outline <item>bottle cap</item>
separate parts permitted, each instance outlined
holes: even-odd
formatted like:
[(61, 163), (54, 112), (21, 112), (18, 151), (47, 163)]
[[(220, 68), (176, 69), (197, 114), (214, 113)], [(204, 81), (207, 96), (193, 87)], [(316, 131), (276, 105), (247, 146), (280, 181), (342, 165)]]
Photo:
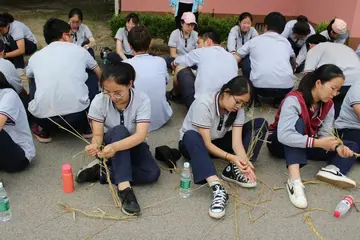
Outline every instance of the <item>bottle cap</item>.
[(338, 218), (340, 217), (340, 212), (339, 211), (335, 211), (334, 214), (335, 217)]
[(0, 188), (3, 188), (3, 184), (4, 183), (0, 182)]
[(189, 162), (184, 162), (184, 168), (189, 168), (190, 166)]
[(67, 174), (72, 173), (72, 169), (71, 164), (63, 164), (62, 169), (62, 173)]

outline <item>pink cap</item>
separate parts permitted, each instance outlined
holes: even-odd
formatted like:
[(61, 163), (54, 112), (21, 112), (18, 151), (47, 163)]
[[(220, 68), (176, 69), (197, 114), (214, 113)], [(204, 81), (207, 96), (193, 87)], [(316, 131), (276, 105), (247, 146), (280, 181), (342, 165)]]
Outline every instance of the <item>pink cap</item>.
[(340, 217), (340, 212), (339, 211), (335, 211), (334, 214), (335, 217), (338, 218)]
[(187, 24), (189, 24), (193, 23), (197, 24), (195, 15), (191, 12), (184, 12), (181, 19), (182, 20)]
[(332, 30), (336, 33), (340, 35), (342, 35), (347, 33), (347, 25), (345, 21), (340, 19), (336, 18), (333, 24), (332, 25)]
[(62, 168), (62, 172), (65, 173), (72, 173), (72, 168), (71, 164), (63, 164)]

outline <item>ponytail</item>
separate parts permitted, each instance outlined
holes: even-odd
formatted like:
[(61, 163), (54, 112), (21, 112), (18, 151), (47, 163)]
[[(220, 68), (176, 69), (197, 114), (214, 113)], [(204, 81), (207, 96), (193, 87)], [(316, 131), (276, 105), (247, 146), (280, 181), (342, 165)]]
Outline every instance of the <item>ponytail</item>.
[(307, 17), (303, 15), (299, 15), (296, 19), (298, 21), (308, 22), (308, 18)]

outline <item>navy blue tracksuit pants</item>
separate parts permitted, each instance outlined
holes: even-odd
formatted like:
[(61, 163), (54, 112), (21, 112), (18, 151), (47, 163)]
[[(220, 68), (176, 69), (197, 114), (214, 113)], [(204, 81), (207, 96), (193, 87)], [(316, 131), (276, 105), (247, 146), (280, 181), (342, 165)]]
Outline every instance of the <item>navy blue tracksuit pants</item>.
[[(118, 152), (106, 163), (109, 167), (111, 179), (112, 183), (116, 185), (123, 182), (130, 181), (132, 185), (141, 184), (145, 184), (152, 183), (157, 181), (160, 175), (160, 170), (158, 166), (153, 158), (148, 145), (144, 142), (136, 146), (131, 149)], [(126, 127), (121, 125), (118, 125), (107, 132), (104, 137), (104, 141), (105, 145), (107, 145), (121, 140), (130, 136), (130, 134)], [(106, 170), (102, 169), (100, 178), (100, 182), (104, 184), (107, 183), (105, 171)]]
[[(179, 149), (184, 157), (190, 161), (192, 168), (194, 179), (195, 184), (201, 184), (205, 183), (206, 178), (212, 176), (217, 175), (215, 167), (213, 162), (206, 148), (203, 140), (200, 134), (194, 130), (190, 130), (185, 133), (183, 137), (182, 141), (179, 142)], [(267, 123), (265, 119), (261, 118), (256, 118), (258, 119), (254, 119), (254, 128), (253, 130), (252, 121), (247, 122), (243, 127), (242, 136), (242, 141), (246, 152), (252, 140), (252, 131), (254, 130), (255, 133), (255, 134), (259, 133), (259, 137), (263, 140), (265, 137), (267, 130)], [(221, 149), (229, 153), (233, 153), (232, 144), (232, 131), (228, 131), (223, 138), (217, 139), (212, 141), (212, 143)], [(252, 155), (250, 160), (255, 162), (262, 147), (263, 141), (259, 140), (256, 144)]]
[[(315, 160), (326, 161), (330, 164), (334, 165), (339, 168), (342, 174), (346, 175), (352, 167), (356, 160), (356, 157), (354, 156), (350, 158), (343, 158), (339, 156), (336, 152), (332, 151), (327, 151), (323, 149), (319, 148), (296, 148), (287, 146), (283, 144), (278, 141), (277, 133), (276, 130), (273, 134), (268, 137), (268, 142), (267, 146), (270, 152), (273, 156), (286, 159), (286, 165), (299, 164), (301, 168), (306, 165), (308, 161), (307, 159)], [(305, 135), (305, 125), (303, 120), (300, 117), (295, 126), (296, 130), (301, 134)], [(355, 142), (349, 141), (344, 141), (345, 146), (349, 147), (353, 152), (358, 152), (359, 148)]]

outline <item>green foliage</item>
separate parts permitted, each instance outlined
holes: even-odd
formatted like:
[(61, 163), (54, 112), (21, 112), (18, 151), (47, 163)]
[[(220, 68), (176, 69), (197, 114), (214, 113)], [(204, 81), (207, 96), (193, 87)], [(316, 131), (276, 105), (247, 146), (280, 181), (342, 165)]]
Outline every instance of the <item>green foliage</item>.
[(323, 31), (327, 29), (329, 23), (327, 22), (322, 22), (316, 25), (316, 29), (315, 30), (317, 34), (319, 34)]
[[(175, 25), (174, 16), (169, 14), (162, 15), (151, 13), (138, 13), (140, 20), (141, 24), (147, 26), (152, 35), (153, 38), (160, 38), (167, 42), (172, 31), (175, 30)], [(221, 41), (226, 41), (229, 33), (232, 27), (236, 24), (238, 18), (239, 17), (235, 16), (220, 18), (213, 17), (209, 14), (201, 14), (199, 18), (199, 27), (198, 31), (201, 31), (203, 29), (208, 29), (210, 28), (215, 30), (219, 33)], [(115, 35), (118, 29), (125, 26), (125, 18), (127, 14), (123, 13), (117, 16), (113, 16), (109, 22), (110, 27), (113, 35)]]

